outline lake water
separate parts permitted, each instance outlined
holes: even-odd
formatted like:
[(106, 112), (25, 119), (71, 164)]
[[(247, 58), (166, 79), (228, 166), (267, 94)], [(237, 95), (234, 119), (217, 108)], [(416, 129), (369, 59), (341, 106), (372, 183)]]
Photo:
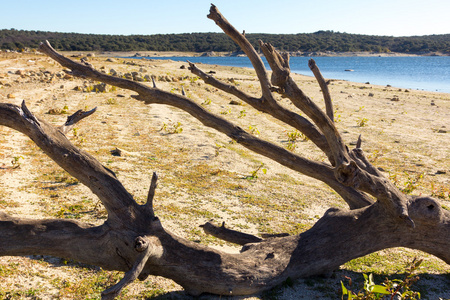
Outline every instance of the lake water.
[[(363, 83), (367, 82), (378, 85), (390, 85), (394, 87), (450, 93), (450, 56), (418, 56), (416, 57), (313, 57), (322, 73), (323, 76), (328, 79), (341, 79), (350, 81)], [(145, 57), (151, 59), (168, 59), (185, 62), (188, 60), (194, 63), (216, 64), (220, 65), (242, 67), (252, 67), (248, 57)], [(308, 67), (308, 63), (309, 57), (290, 57), (291, 72), (312, 76), (314, 76)], [(267, 62), (263, 57), (266, 68), (269, 69)], [(354, 71), (344, 71), (349, 69)]]

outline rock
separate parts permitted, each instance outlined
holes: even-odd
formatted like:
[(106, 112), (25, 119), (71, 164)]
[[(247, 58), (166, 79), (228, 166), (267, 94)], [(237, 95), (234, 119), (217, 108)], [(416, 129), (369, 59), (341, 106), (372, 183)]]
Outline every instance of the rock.
[(374, 93), (369, 93), (368, 96), (370, 97), (374, 97)]
[(69, 74), (66, 73), (63, 78), (64, 79), (68, 80), (73, 79), (73, 76)]
[(118, 148), (114, 148), (116, 149), (110, 150), (111, 155), (116, 156), (121, 156), (122, 154), (122, 150)]
[(392, 99), (391, 97), (391, 101), (395, 101), (396, 102), (400, 101), (399, 97), (396, 95), (394, 95)]
[(54, 108), (50, 109), (47, 113), (53, 115), (60, 115), (61, 113), (61, 109)]
[(88, 52), (87, 57), (95, 57), (95, 54), (93, 53), (89, 53)]
[(232, 100), (228, 103), (231, 105), (242, 105), (241, 102), (234, 100)]
[(217, 56), (215, 52), (211, 51), (210, 52), (206, 52), (201, 55), (203, 57), (212, 57)]
[(186, 66), (184, 65), (182, 65), (181, 64), (180, 69), (186, 69)]
[(116, 62), (116, 60), (111, 58), (109, 58), (105, 61), (110, 62)]
[(146, 71), (148, 70), (141, 67), (139, 70), (139, 72), (144, 73), (148, 72)]
[(93, 86), (93, 91), (96, 92), (102, 92), (100, 93), (106, 92), (106, 84), (104, 83), (100, 83)]
[(7, 98), (9, 99), (13, 99), (17, 97), (13, 94), (7, 94)]
[(109, 73), (111, 74), (109, 75), (116, 76), (117, 74), (117, 73), (114, 69), (110, 69)]

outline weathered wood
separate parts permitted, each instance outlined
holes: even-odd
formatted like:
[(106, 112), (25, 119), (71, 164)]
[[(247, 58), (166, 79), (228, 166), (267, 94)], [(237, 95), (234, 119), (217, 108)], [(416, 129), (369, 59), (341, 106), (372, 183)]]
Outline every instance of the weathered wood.
[[(229, 254), (177, 237), (164, 229), (153, 208), (157, 177), (153, 175), (146, 204), (139, 205), (111, 172), (90, 155), (74, 146), (64, 135), (64, 129), (56, 128), (33, 114), (25, 105), (0, 104), (0, 124), (22, 132), (29, 137), (52, 159), (96, 194), (108, 212), (107, 221), (99, 227), (72, 220), (31, 220), (13, 217), (0, 212), (0, 256), (40, 254), (67, 258), (113, 270), (125, 271), (126, 275), (119, 283), (103, 293), (104, 299), (115, 298), (124, 286), (137, 278), (144, 278), (151, 274), (171, 278), (192, 294), (211, 293), (221, 295), (247, 295), (267, 290), (287, 280), (325, 273), (335, 269), (347, 261), (382, 249), (394, 247), (407, 247), (428, 252), (450, 264), (450, 213), (442, 208), (436, 200), (429, 197), (406, 197), (365, 158), (359, 141), (356, 150), (348, 150), (330, 118), (295, 84), (289, 73), (289, 57), (279, 53), (269, 44), (260, 43), (274, 73), (270, 83), (262, 61), (245, 37), (232, 27), (215, 6), (211, 6), (209, 18), (213, 19), (226, 33), (242, 47), (252, 61), (261, 84), (262, 98), (253, 98), (210, 77), (191, 64), (191, 70), (207, 82), (243, 99), (254, 107), (266, 112), (273, 110), (276, 116), (290, 125), (308, 132), (315, 140), (316, 145), (330, 157), (330, 164), (308, 160), (273, 144), (253, 136), (234, 124), (205, 110), (186, 97), (159, 90), (153, 80), (153, 87), (98, 72), (90, 65), (76, 63), (58, 53), (46, 42), (39, 49), (72, 71), (72, 75), (92, 79), (137, 92), (136, 100), (171, 105), (186, 111), (206, 125), (223, 132), (249, 149), (266, 156), (292, 169), (324, 182), (340, 194), (351, 209), (329, 209), (312, 228), (296, 236), (286, 236), (264, 239), (208, 224), (203, 228), (217, 236), (245, 245), (239, 254)], [(281, 92), (310, 117), (313, 123), (280, 108), (272, 96), (273, 91)], [(367, 194), (374, 196), (377, 201), (372, 201)], [(294, 121), (285, 119), (293, 116)]]

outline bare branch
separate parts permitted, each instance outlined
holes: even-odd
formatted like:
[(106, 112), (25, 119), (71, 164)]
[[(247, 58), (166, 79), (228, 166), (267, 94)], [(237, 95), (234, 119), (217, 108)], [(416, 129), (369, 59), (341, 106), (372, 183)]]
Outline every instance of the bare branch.
[(271, 87), (264, 64), (261, 58), (251, 44), (245, 37), (245, 35), (238, 32), (219, 11), (216, 6), (212, 4), (210, 8), (210, 12), (207, 17), (212, 20), (235, 42), (236, 42), (248, 57), (252, 64), (255, 70), (259, 80), (262, 91), (263, 97), (262, 101), (267, 101), (273, 104), (276, 102), (272, 95), (270, 87)]
[(95, 108), (89, 111), (87, 111), (79, 110), (67, 118), (65, 124), (59, 127), (61, 131), (65, 134), (71, 130), (75, 124), (82, 120), (83, 119), (91, 115), (95, 112), (97, 108), (95, 106)]
[(310, 59), (308, 63), (309, 68), (310, 68), (319, 84), (321, 88), (322, 94), (323, 94), (326, 107), (326, 112), (331, 121), (334, 122), (334, 117), (333, 106), (331, 98), (328, 87), (328, 85), (322, 75), (314, 60)]
[(155, 171), (152, 176), (151, 182), (148, 194), (147, 199), (145, 206), (152, 216), (154, 216), (153, 207), (153, 201), (157, 185), (157, 181), (158, 177)]
[(102, 299), (107, 300), (113, 299), (119, 295), (122, 289), (131, 283), (138, 278), (145, 266), (148, 260), (153, 253), (152, 247), (148, 245), (148, 243), (146, 240), (146, 247), (139, 252), (141, 252), (137, 258), (133, 266), (118, 283), (102, 292)]

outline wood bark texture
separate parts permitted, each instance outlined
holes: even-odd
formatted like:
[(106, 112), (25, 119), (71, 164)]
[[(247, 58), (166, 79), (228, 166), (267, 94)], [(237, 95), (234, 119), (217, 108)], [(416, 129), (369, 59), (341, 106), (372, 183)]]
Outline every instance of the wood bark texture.
[[(319, 70), (313, 61), (309, 63), (323, 90), (327, 109), (324, 113), (298, 86), (290, 76), (289, 55), (279, 53), (269, 44), (261, 42), (260, 46), (273, 71), (270, 78), (259, 55), (245, 37), (234, 28), (221, 14), (213, 4), (208, 16), (230, 37), (240, 46), (250, 59), (256, 71), (261, 89), (261, 98), (254, 97), (214, 78), (190, 63), (191, 72), (210, 84), (241, 99), (256, 109), (269, 114), (302, 132), (328, 156), (328, 162), (312, 161), (250, 134), (226, 119), (210, 113), (186, 97), (157, 89), (155, 81), (152, 87), (126, 79), (106, 75), (85, 64), (75, 62), (59, 54), (46, 41), (39, 49), (66, 68), (75, 76), (92, 79), (136, 92), (135, 99), (148, 103), (157, 103), (177, 107), (192, 115), (204, 124), (226, 134), (242, 145), (287, 167), (328, 184), (347, 202), (349, 209), (330, 208), (311, 229), (296, 236), (273, 236), (262, 238), (234, 231), (209, 223), (203, 225), (205, 232), (243, 246), (240, 254), (229, 254), (177, 237), (164, 229), (152, 206), (157, 186), (157, 175), (153, 176), (146, 205), (139, 205), (110, 170), (103, 166), (91, 155), (73, 145), (66, 137), (67, 128), (94, 112), (77, 112), (63, 125), (57, 128), (36, 116), (23, 103), (21, 107), (5, 103), (0, 104), (0, 124), (24, 133), (61, 167), (93, 191), (108, 211), (108, 219), (99, 227), (72, 220), (35, 220), (12, 217), (0, 211), (0, 256), (10, 256), (40, 254), (57, 256), (99, 266), (106, 269), (127, 272), (119, 283), (103, 292), (103, 299), (111, 299), (117, 296), (123, 287), (137, 278), (143, 279), (150, 274), (167, 277), (179, 283), (190, 294), (248, 295), (270, 289), (287, 280), (330, 272), (349, 260), (386, 248), (405, 247), (422, 250), (450, 263), (450, 213), (442, 208), (436, 199), (428, 197), (406, 197), (366, 159), (359, 141), (356, 149), (348, 150), (334, 124), (331, 98)], [(279, 105), (273, 93), (280, 93), (305, 113), (308, 119)]]

